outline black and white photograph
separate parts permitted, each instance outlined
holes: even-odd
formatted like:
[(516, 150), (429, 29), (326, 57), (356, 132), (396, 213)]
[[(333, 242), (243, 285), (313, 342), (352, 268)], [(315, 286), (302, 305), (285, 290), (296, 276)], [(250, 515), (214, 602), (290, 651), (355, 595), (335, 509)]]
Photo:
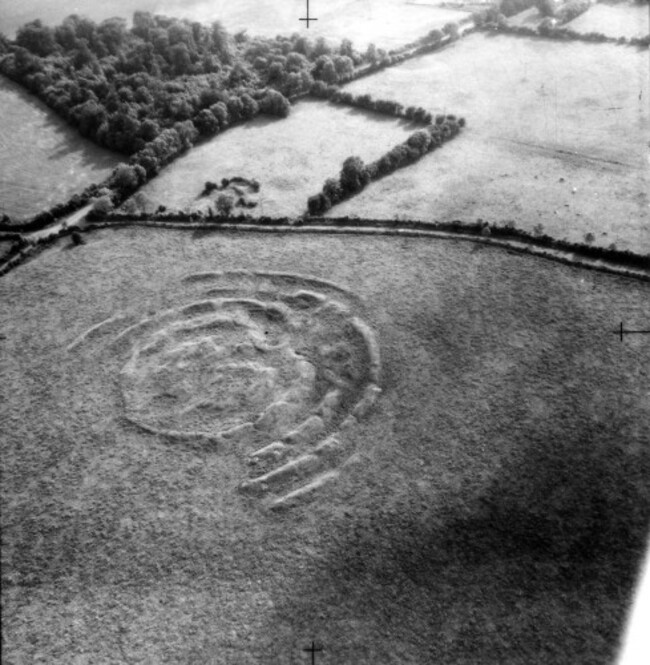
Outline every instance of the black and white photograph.
[(650, 7), (643, 0), (0, 0), (0, 485), (2, 662), (6, 665), (647, 665), (650, 661)]

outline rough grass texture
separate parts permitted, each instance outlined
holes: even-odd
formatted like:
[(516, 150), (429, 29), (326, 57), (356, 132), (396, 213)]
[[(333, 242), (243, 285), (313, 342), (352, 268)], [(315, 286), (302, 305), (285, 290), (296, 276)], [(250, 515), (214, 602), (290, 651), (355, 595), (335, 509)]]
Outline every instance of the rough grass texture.
[(406, 105), (420, 105), (435, 113), (455, 112), (469, 119), (462, 136), (429, 159), (369, 186), (362, 194), (336, 208), (335, 214), (368, 217), (397, 217), (444, 220), (452, 219), (498, 221), (513, 220), (518, 227), (531, 230), (541, 223), (546, 234), (576, 242), (591, 232), (599, 244), (650, 253), (650, 182), (644, 148), (650, 124), (647, 53), (611, 45), (547, 42), (474, 34), (441, 52), (416, 59), (345, 87), (351, 93), (398, 99)]
[(169, 166), (140, 190), (156, 206), (161, 204), (171, 209), (206, 210), (209, 206), (215, 209), (214, 200), (200, 196), (205, 180), (219, 182), (236, 174), (259, 181), (260, 189), (256, 196), (257, 206), (246, 211), (253, 215), (296, 216), (304, 212), (308, 196), (318, 189), (326, 178), (337, 172), (346, 157), (357, 154), (367, 163), (377, 159), (396, 143), (404, 141), (413, 129), (413, 125), (373, 113), (338, 107), (326, 102), (305, 100), (293, 106), (290, 117), (277, 121), (260, 119), (230, 130), (222, 136), (196, 147)]
[(81, 136), (34, 97), (4, 77), (0, 76), (0, 106), (2, 117), (0, 128), (0, 215), (6, 214), (15, 219), (26, 218), (54, 205), (66, 201), (74, 194), (80, 192), (91, 183), (103, 180), (119, 162), (118, 156), (93, 144)]
[[(453, 241), (424, 242), (420, 239), (244, 236), (135, 229), (90, 232), (83, 247), (57, 246), (0, 279), (1, 385), (3, 410), (3, 655), (8, 662), (75, 662), (292, 663), (305, 658), (301, 650), (314, 639), (326, 648), (322, 659), (337, 663), (608, 663), (613, 659), (647, 535), (650, 518), (650, 409), (648, 403), (650, 344), (644, 336), (629, 336), (622, 344), (613, 332), (621, 320), (633, 328), (647, 324), (650, 289), (646, 284)], [(304, 468), (306, 482), (329, 470), (339, 474), (294, 508), (279, 513), (262, 511), (259, 496), (237, 491), (256, 442), (194, 441), (148, 433), (130, 422), (132, 399), (124, 390), (125, 362), (163, 327), (196, 349), (201, 317), (223, 315), (215, 329), (224, 340), (237, 327), (237, 345), (264, 329), (282, 336), (292, 327), (281, 322), (305, 315), (315, 303), (311, 295), (287, 303), (289, 319), (268, 316), (271, 309), (299, 289), (342, 304), (371, 330), (382, 358), (381, 395), (364, 420), (348, 430), (335, 423), (353, 454), (320, 469)], [(174, 388), (197, 396), (191, 359), (176, 355)], [(242, 292), (263, 306), (239, 305), (233, 309), (182, 306), (222, 298), (242, 298)], [(150, 349), (151, 367), (169, 367), (171, 345)], [(154, 324), (120, 346), (117, 335), (145, 318)], [(345, 327), (346, 313), (322, 319), (327, 336)], [(232, 272), (240, 269), (307, 276), (272, 279)], [(152, 397), (146, 380), (136, 395)], [(139, 414), (153, 415), (146, 399)], [(362, 359), (365, 341), (352, 355)]]

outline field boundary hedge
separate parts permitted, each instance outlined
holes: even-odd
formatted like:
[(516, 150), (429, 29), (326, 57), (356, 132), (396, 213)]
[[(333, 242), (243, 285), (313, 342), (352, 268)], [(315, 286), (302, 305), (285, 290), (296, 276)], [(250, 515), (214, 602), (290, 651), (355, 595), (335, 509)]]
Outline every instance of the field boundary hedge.
[(412, 134), (403, 142), (395, 146), (377, 160), (367, 165), (358, 157), (350, 156), (343, 163), (339, 178), (329, 178), (324, 184), (321, 192), (308, 198), (307, 207), (310, 215), (318, 215), (326, 212), (334, 206), (354, 196), (364, 190), (367, 185), (418, 161), (427, 154), (437, 149), (456, 136), (466, 124), (464, 118), (459, 119), (454, 115), (438, 115), (434, 117), (422, 108), (417, 108), (415, 113), (421, 112), (423, 122), (427, 123), (425, 127)]
[(445, 25), (442, 30), (433, 30), (423, 37), (396, 49), (389, 51), (387, 56), (384, 60), (357, 67), (348, 79), (340, 81), (340, 86), (373, 74), (384, 69), (401, 64), (407, 60), (434, 52), (444, 48), (461, 38), (477, 30), (476, 26), (472, 25), (463, 31), (460, 30), (461, 26), (474, 22), (474, 16), (470, 15), (457, 22), (451, 22)]
[[(650, 258), (630, 252), (604, 249), (602, 251), (620, 254), (619, 262), (624, 265), (617, 265), (612, 258), (597, 259), (586, 255), (594, 247), (560, 241), (556, 242), (569, 245), (572, 249), (548, 248), (537, 243), (537, 239), (530, 237), (527, 241), (510, 237), (497, 238), (470, 231), (474, 225), (455, 222), (430, 224), (413, 222), (407, 226), (388, 220), (356, 220), (363, 223), (372, 222), (373, 226), (345, 226), (351, 221), (346, 218), (311, 219), (309, 223), (296, 223), (295, 219), (286, 223), (235, 223), (231, 220), (209, 225), (194, 222), (188, 223), (161, 222), (137, 220), (118, 222), (94, 223), (88, 226), (89, 230), (112, 227), (143, 226), (161, 228), (207, 230), (234, 232), (301, 233), (355, 235), (377, 235), (432, 238), (469, 241), (517, 251), (521, 253), (548, 259), (568, 265), (639, 279), (650, 282)], [(508, 229), (508, 233), (515, 235), (529, 235), (524, 231)], [(636, 264), (638, 258), (638, 266), (631, 269), (624, 267), (626, 262)], [(455, 225), (462, 230), (442, 230), (442, 227), (452, 227)], [(597, 261), (612, 261), (612, 263), (601, 263)]]
[(76, 225), (72, 225), (68, 227), (63, 227), (45, 236), (35, 239), (28, 238), (19, 233), (0, 233), (0, 240), (12, 240), (15, 244), (13, 249), (4, 262), (0, 263), (0, 276), (6, 274), (26, 261), (26, 260), (39, 254), (43, 251), (50, 245), (55, 243), (59, 238), (70, 235), (79, 234), (80, 228)]
[(597, 32), (582, 33), (569, 28), (551, 24), (548, 18), (543, 20), (537, 27), (519, 26), (510, 24), (502, 14), (494, 16), (487, 11), (475, 15), (476, 30), (489, 33), (500, 33), (523, 37), (562, 41), (578, 41), (588, 43), (609, 43), (621, 45), (635, 46), (642, 49), (650, 47), (650, 34), (643, 37), (613, 37)]
[[(428, 223), (418, 220), (385, 220), (342, 217), (336, 218), (254, 218), (243, 214), (236, 217), (216, 217), (209, 221), (181, 218), (171, 212), (154, 216), (146, 215), (139, 217), (123, 214), (113, 214), (110, 218), (91, 222), (84, 228), (84, 232), (107, 228), (121, 228), (135, 226), (201, 231), (341, 234), (380, 235), (463, 240), (512, 250), (566, 264), (624, 276), (650, 282), (650, 256), (636, 254), (627, 250), (619, 250), (558, 240), (545, 235), (537, 236), (521, 229), (480, 222), (465, 223), (458, 220)], [(7, 273), (63, 236), (80, 232), (79, 227), (73, 226), (41, 239), (0, 266), (0, 275)]]

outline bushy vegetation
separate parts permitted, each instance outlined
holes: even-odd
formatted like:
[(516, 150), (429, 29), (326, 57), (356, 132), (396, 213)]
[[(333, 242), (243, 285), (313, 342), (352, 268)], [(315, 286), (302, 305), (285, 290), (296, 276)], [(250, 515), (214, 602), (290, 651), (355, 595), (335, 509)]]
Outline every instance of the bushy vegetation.
[[(131, 30), (123, 19), (114, 18), (98, 23), (74, 14), (52, 29), (35, 20), (19, 29), (14, 41), (0, 40), (0, 71), (30, 90), (88, 138), (105, 147), (128, 155), (130, 159), (116, 168), (108, 179), (63, 204), (38, 215), (25, 226), (38, 229), (96, 199), (100, 190), (110, 190), (101, 207), (118, 206), (148, 180), (202, 137), (209, 137), (264, 113), (285, 118), (290, 112), (290, 100), (311, 93), (317, 83), (330, 91), (337, 84), (351, 79), (366, 66), (385, 65), (401, 61), (399, 54), (392, 57), (371, 45), (363, 55), (346, 39), (336, 48), (321, 39), (313, 41), (297, 33), (289, 37), (251, 38), (244, 33), (229, 35), (218, 21), (208, 26), (199, 23), (135, 11)], [(378, 102), (374, 111), (397, 114), (391, 104)]]
[[(354, 70), (350, 80), (355, 80), (373, 74), (382, 69), (402, 63), (411, 58), (417, 57), (437, 50), (461, 37), (460, 24), (472, 21), (472, 16), (457, 23), (448, 23), (441, 29), (433, 29), (419, 39), (387, 52), (385, 50), (376, 48), (373, 44), (369, 45), (368, 49), (364, 56), (364, 62)], [(468, 34), (472, 32), (473, 28), (465, 30), (463, 34)], [(347, 82), (343, 80), (338, 82)]]
[(88, 203), (101, 190), (109, 189), (110, 201), (105, 200), (104, 207), (119, 205), (143, 184), (202, 137), (209, 137), (263, 113), (285, 118), (290, 112), (289, 96), (308, 93), (314, 82), (313, 72), (324, 63), (319, 58), (331, 58), (337, 72), (346, 77), (354, 65), (364, 60), (346, 40), (336, 52), (319, 39), (315, 44), (296, 34), (288, 38), (250, 39), (243, 34), (229, 35), (218, 22), (205, 26), (195, 22), (136, 12), (130, 31), (123, 19), (109, 19), (98, 24), (73, 14), (53, 29), (36, 20), (20, 28), (13, 42), (3, 39), (0, 51), (0, 71), (34, 93), (83, 134), (100, 145), (130, 155), (129, 163), (120, 164), (106, 180), (64, 203), (38, 215), (25, 226), (25, 230), (42, 227)]
[(498, 11), (502, 14), (507, 17), (513, 16), (532, 7), (536, 4), (536, 0), (506, 0), (501, 0)]
[(588, 10), (592, 3), (591, 0), (571, 0), (563, 4), (555, 0), (537, 0), (536, 4), (542, 16), (555, 18), (559, 24), (565, 23), (570, 21)]
[(379, 99), (373, 99), (371, 95), (367, 93), (356, 95), (332, 85), (327, 85), (318, 80), (312, 87), (311, 94), (316, 97), (329, 100), (336, 104), (349, 106), (398, 118), (404, 118), (418, 123), (429, 124), (433, 121), (433, 116), (422, 107), (405, 107), (401, 104), (393, 100)]
[(15, 41), (2, 41), (0, 71), (29, 89), (87, 137), (107, 148), (133, 156), (132, 165), (142, 166), (149, 177), (199, 138), (216, 134), (235, 124), (249, 120), (262, 113), (286, 117), (290, 109), (288, 98), (308, 92), (317, 78), (334, 84), (349, 79), (355, 67), (365, 61), (346, 39), (336, 50), (320, 39), (315, 42), (297, 34), (287, 38), (248, 38), (245, 34), (229, 35), (218, 22), (208, 25), (136, 11), (130, 31), (123, 19), (109, 19), (98, 24), (77, 15), (70, 16), (53, 29), (35, 20), (19, 29)]
[[(130, 155), (139, 154), (138, 162), (149, 172), (158, 168), (201, 136), (213, 135), (234, 124), (248, 120), (262, 112), (285, 117), (290, 107), (285, 95), (310, 88), (313, 81), (310, 72), (311, 62), (295, 49), (305, 48), (299, 39), (265, 40), (268, 53), (284, 53), (272, 72), (253, 67), (251, 50), (245, 37), (231, 37), (218, 22), (206, 25), (136, 11), (131, 31), (123, 19), (109, 19), (99, 24), (73, 14), (55, 28), (46, 27), (38, 20), (22, 26), (0, 62), (0, 71), (24, 85), (86, 136), (103, 146)], [(148, 154), (139, 155), (146, 147), (150, 147)]]
[(536, 0), (535, 4), (540, 14), (545, 17), (554, 17), (561, 6), (561, 2), (558, 0)]
[(240, 185), (247, 187), (253, 192), (258, 192), (260, 188), (260, 183), (255, 179), (249, 179), (238, 176), (230, 178), (222, 178), (220, 185), (210, 181), (206, 181), (200, 196), (207, 196), (216, 191), (220, 191), (226, 189), (231, 186), (236, 187)]
[(150, 166), (173, 155), (184, 144), (201, 136), (208, 136), (263, 113), (285, 117), (289, 111), (289, 98), (308, 92), (316, 79), (332, 84), (350, 80), (356, 66), (380, 58), (374, 47), (361, 56), (347, 39), (334, 49), (321, 38), (314, 42), (296, 32), (292, 37), (250, 38), (243, 33), (229, 35), (218, 21), (208, 25), (137, 11), (133, 18), (133, 27), (129, 30), (124, 19), (112, 18), (98, 24), (77, 15), (70, 16), (53, 29), (35, 20), (19, 29), (15, 40), (2, 42), (0, 71), (29, 89), (86, 136), (103, 146), (130, 155), (140, 152), (163, 135), (157, 146), (146, 158)]
[[(342, 216), (325, 218), (316, 216), (298, 218), (261, 216), (251, 217), (242, 212), (227, 216), (206, 214), (196, 211), (171, 211), (161, 208), (155, 214), (131, 214), (114, 211), (107, 216), (106, 220), (90, 224), (89, 229), (119, 224), (143, 223), (157, 225), (184, 223), (202, 224), (209, 223), (217, 227), (221, 224), (242, 224), (264, 227), (329, 226), (333, 228), (349, 227), (359, 227), (390, 231), (396, 228), (414, 232), (429, 232), (433, 231), (482, 237), (489, 236), (485, 241), (518, 241), (523, 243), (522, 251), (528, 251), (526, 247), (548, 248), (552, 252), (546, 255), (567, 263), (572, 263), (571, 259), (551, 254), (556, 250), (584, 258), (609, 261), (633, 269), (650, 270), (650, 258), (646, 255), (637, 254), (629, 250), (620, 250), (611, 245), (607, 247), (586, 243), (574, 243), (544, 234), (542, 226), (531, 231), (517, 228), (514, 222), (488, 224), (482, 220), (471, 222), (456, 220), (437, 222), (417, 220), (391, 220)], [(333, 200), (342, 190), (338, 177), (327, 180), (321, 193)], [(363, 164), (361, 160), (353, 159), (358, 168)], [(635, 272), (636, 277), (649, 278)]]
[(20, 222), (10, 219), (6, 214), (0, 222), (0, 231), (15, 231), (28, 232), (40, 229), (54, 222), (58, 219), (71, 214), (78, 210), (95, 198), (109, 193), (114, 194), (107, 189), (108, 185), (108, 180), (102, 183), (94, 183), (86, 188), (83, 192), (74, 195), (66, 202), (57, 204), (48, 209), (42, 211), (26, 222)]
[(418, 160), (458, 134), (466, 121), (462, 118), (458, 119), (453, 115), (438, 115), (433, 123), (411, 134), (405, 142), (397, 145), (379, 159), (367, 165), (358, 157), (354, 156), (345, 159), (338, 179), (327, 179), (321, 192), (308, 198), (308, 211), (310, 215), (319, 215), (328, 211), (331, 207), (363, 190), (368, 184)]
[(556, 40), (567, 41), (578, 41), (592, 43), (613, 43), (622, 45), (626, 44), (647, 49), (650, 45), (650, 36), (627, 38), (623, 36), (619, 37), (611, 37), (602, 33), (595, 32), (583, 33), (568, 28), (560, 27), (557, 18), (546, 17), (537, 27), (510, 25), (502, 14), (495, 13), (494, 10), (484, 10), (473, 15), (478, 29), (515, 35), (525, 37), (543, 37)]

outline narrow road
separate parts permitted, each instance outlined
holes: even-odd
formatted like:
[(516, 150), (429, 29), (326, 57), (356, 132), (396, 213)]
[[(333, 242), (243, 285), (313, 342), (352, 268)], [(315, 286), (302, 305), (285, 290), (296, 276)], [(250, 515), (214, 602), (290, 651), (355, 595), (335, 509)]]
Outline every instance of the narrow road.
[(67, 226), (77, 225), (82, 226), (86, 215), (90, 210), (93, 204), (90, 203), (70, 215), (59, 220), (55, 223), (51, 225), (28, 234), (23, 234), (28, 238), (35, 240), (41, 239), (59, 231), (64, 225)]

